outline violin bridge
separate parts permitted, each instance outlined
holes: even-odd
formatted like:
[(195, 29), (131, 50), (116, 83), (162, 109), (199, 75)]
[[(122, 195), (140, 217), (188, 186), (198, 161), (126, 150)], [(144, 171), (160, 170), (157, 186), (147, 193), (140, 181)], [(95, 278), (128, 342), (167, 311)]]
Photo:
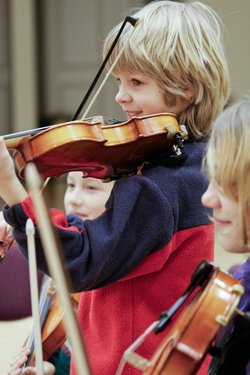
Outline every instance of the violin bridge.
[(226, 326), (228, 324), (232, 317), (234, 312), (235, 312), (238, 305), (241, 297), (244, 293), (244, 287), (240, 284), (235, 284), (234, 286), (233, 284), (232, 290), (235, 295), (235, 298), (230, 307), (225, 313), (224, 315), (222, 314), (217, 314), (216, 318), (215, 316), (215, 321), (222, 326)]
[(136, 353), (132, 351), (127, 351), (124, 353), (124, 357), (125, 361), (131, 364), (136, 368), (141, 370), (144, 371), (146, 370), (149, 364), (149, 361), (143, 357)]
[(190, 137), (188, 137), (188, 133), (187, 129), (185, 125), (180, 125), (180, 131), (181, 129), (180, 133), (182, 137), (182, 139), (186, 140)]
[(98, 116), (94, 116), (91, 120), (91, 123), (97, 123), (95, 122), (100, 123), (103, 125), (105, 124), (104, 117), (105, 116), (100, 115), (96, 115)]
[(134, 352), (142, 343), (158, 324), (160, 320), (157, 320), (150, 325), (136, 340), (130, 347), (125, 350), (117, 371), (115, 375), (121, 375), (126, 362), (131, 364), (136, 368), (141, 369), (144, 373), (148, 367), (150, 363), (151, 362), (138, 354)]

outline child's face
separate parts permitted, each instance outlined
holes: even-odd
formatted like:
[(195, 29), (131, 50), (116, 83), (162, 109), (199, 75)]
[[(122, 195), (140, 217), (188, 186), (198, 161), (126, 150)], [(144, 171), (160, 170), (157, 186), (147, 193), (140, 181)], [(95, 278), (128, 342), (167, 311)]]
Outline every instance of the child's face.
[(69, 172), (67, 176), (67, 186), (64, 198), (64, 203), (66, 214), (72, 213), (77, 215), (84, 220), (89, 219), (95, 219), (103, 212), (105, 208), (105, 204), (108, 199), (111, 192), (113, 186), (113, 182), (108, 183), (104, 183), (100, 180), (95, 178), (82, 178), (82, 172)]
[(117, 103), (121, 106), (123, 111), (127, 114), (128, 120), (133, 116), (146, 116), (152, 114), (164, 112), (172, 112), (178, 115), (184, 111), (190, 103), (188, 100), (178, 96), (174, 105), (167, 105), (163, 92), (154, 79), (148, 76), (142, 74), (134, 73), (121, 72), (117, 71), (114, 75), (119, 84), (119, 90), (115, 98)]
[(215, 186), (211, 181), (206, 191), (202, 197), (202, 201), (203, 205), (209, 208), (213, 209), (213, 215), (215, 227), (218, 239), (223, 249), (229, 252), (236, 253), (242, 253), (249, 252), (249, 248), (243, 245), (243, 242), (240, 235), (238, 222), (239, 220), (239, 207), (237, 201), (227, 196)]

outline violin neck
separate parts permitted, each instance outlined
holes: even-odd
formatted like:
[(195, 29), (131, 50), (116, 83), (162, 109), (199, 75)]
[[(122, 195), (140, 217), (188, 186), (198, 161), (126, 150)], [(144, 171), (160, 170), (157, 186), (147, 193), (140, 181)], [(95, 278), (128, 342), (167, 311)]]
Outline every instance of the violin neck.
[[(37, 128), (18, 132), (5, 135), (2, 136), (8, 149), (17, 149), (24, 137), (36, 135), (38, 133), (43, 131), (54, 127), (58, 125), (64, 125), (62, 124), (58, 124), (54, 125), (50, 125)], [(88, 122), (92, 123), (94, 122), (98, 122), (104, 125), (112, 125), (120, 122), (118, 120), (111, 117), (98, 115), (86, 118), (85, 117), (84, 122)], [(74, 121), (77, 122), (83, 122), (83, 119), (78, 121)], [(73, 122), (72, 121), (68, 124), (72, 124)]]
[(13, 133), (2, 136), (8, 149), (16, 149), (22, 140), (24, 136), (31, 136), (36, 134), (51, 127), (52, 126), (47, 126), (39, 128)]

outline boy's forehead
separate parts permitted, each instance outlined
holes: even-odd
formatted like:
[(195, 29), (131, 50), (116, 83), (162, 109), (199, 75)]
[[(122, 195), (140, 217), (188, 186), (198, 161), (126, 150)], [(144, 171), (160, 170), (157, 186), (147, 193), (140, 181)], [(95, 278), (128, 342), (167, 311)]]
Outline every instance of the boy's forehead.
[(141, 71), (134, 69), (127, 67), (129, 66), (124, 65), (124, 68), (118, 67), (112, 71), (112, 76), (113, 74), (114, 78), (120, 78), (118, 77), (122, 75), (124, 76), (128, 76), (128, 77), (136, 75), (141, 76), (145, 76), (144, 72), (140, 70)]

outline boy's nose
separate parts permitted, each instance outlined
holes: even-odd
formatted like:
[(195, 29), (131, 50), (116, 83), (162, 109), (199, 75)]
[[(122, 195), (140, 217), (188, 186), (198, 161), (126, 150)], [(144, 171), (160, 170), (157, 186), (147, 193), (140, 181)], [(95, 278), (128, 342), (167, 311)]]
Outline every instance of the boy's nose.
[(208, 187), (204, 194), (203, 194), (201, 199), (202, 203), (205, 207), (212, 208), (212, 209), (220, 207), (220, 200), (218, 196), (218, 194), (216, 194), (216, 192), (215, 187), (214, 189), (211, 182), (210, 182)]
[(124, 91), (120, 90), (119, 90), (115, 97), (115, 99), (118, 104), (122, 104), (128, 102), (130, 102), (132, 99), (130, 94)]
[(81, 205), (83, 200), (83, 196), (80, 194), (78, 193), (80, 192), (75, 192), (73, 193), (72, 193), (70, 197), (70, 201), (72, 205)]

